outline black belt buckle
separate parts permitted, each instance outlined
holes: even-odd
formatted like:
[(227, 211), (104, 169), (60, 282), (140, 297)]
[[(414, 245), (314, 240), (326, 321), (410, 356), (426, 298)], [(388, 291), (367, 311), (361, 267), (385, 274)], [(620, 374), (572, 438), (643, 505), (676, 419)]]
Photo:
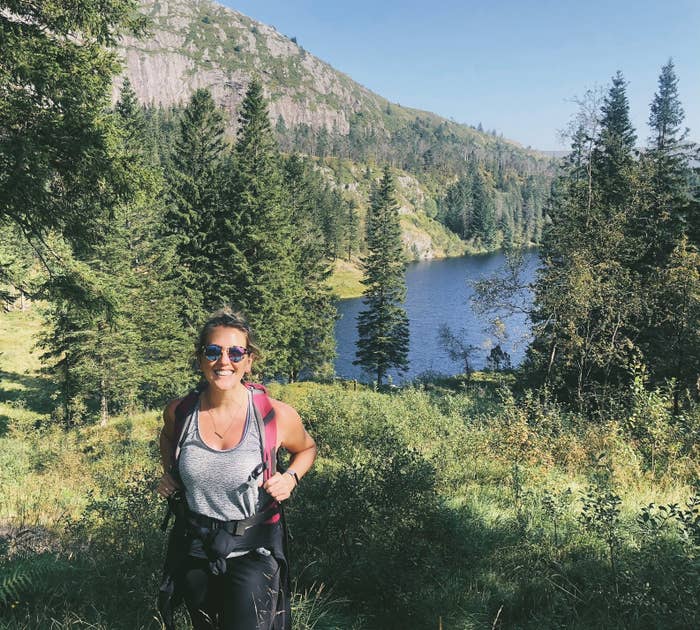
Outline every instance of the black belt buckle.
[(248, 528), (244, 521), (239, 520), (237, 521), (232, 521), (221, 523), (220, 527), (226, 531), (229, 534), (233, 536), (243, 536)]

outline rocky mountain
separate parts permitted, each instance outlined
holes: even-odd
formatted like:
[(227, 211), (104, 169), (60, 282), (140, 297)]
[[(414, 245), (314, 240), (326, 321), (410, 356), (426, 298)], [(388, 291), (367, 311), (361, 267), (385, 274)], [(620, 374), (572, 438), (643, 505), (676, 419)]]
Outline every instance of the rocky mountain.
[(350, 127), (349, 117), (355, 112), (380, 109), (386, 106), (386, 100), (372, 93), (312, 55), (272, 27), (255, 21), (240, 13), (206, 0), (143, 0), (142, 11), (152, 19), (151, 36), (140, 40), (128, 36), (123, 39), (126, 73), (142, 103), (165, 106), (184, 104), (195, 89), (202, 87), (208, 88), (223, 108), (234, 114), (253, 73), (263, 80), (269, 99), (271, 117), (275, 123), (280, 116), (289, 127), (304, 123), (315, 129), (326, 128), (347, 135)]
[[(298, 44), (272, 27), (208, 0), (141, 0), (142, 11), (152, 19), (151, 36), (141, 39), (125, 36), (122, 47), (126, 65), (125, 72), (140, 100), (146, 104), (167, 106), (185, 103), (194, 90), (201, 87), (210, 89), (218, 103), (233, 115), (242, 98), (251, 76), (255, 74), (263, 81), (269, 101), (271, 118), (274, 124), (281, 118), (289, 129), (303, 123), (315, 130), (323, 129), (343, 135), (349, 134), (355, 118), (363, 117), (377, 134), (390, 134), (407, 122), (417, 118), (445, 126), (445, 130), (458, 133), (470, 150), (503, 144), (502, 139), (430, 113), (394, 104), (365, 88), (305, 50)], [(526, 152), (514, 142), (505, 141), (509, 148), (535, 158), (540, 156), (535, 152)], [(113, 91), (116, 98), (120, 86), (117, 82)]]
[[(142, 104), (165, 107), (184, 105), (196, 88), (209, 88), (217, 103), (229, 114), (229, 126), (233, 135), (237, 122), (237, 110), (252, 76), (261, 79), (268, 100), (271, 120), (284, 150), (296, 150), (321, 157), (346, 158), (356, 163), (389, 163), (407, 173), (406, 182), (397, 182), (402, 200), (405, 241), (413, 257), (432, 257), (458, 253), (449, 232), (435, 219), (438, 202), (448, 185), (477, 162), (493, 175), (494, 186), (507, 181), (510, 170), (518, 180), (545, 173), (550, 162), (543, 157), (496, 136), (425, 112), (390, 103), (303, 49), (295, 40), (236, 11), (207, 0), (141, 0), (142, 11), (152, 20), (150, 35), (141, 39), (126, 36), (122, 41), (125, 73)], [(113, 99), (118, 99), (120, 80), (114, 84)], [(446, 248), (437, 244), (440, 240), (451, 243)]]

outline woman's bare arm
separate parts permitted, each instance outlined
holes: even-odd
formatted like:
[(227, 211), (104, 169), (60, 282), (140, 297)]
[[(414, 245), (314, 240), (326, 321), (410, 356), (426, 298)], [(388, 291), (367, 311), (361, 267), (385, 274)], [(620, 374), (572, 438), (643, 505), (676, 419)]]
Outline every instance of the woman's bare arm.
[(277, 424), (278, 440), (279, 446), (284, 448), (291, 453), (289, 473), (293, 471), (295, 475), (277, 473), (268, 479), (263, 486), (268, 493), (277, 501), (288, 499), (296, 485), (312, 466), (315, 460), (317, 451), (315, 442), (305, 429), (299, 415), (294, 408), (283, 402), (271, 399)]
[(172, 450), (174, 445), (175, 435), (175, 409), (180, 401), (180, 399), (175, 399), (166, 406), (163, 413), (163, 426), (160, 433), (159, 440), (159, 446), (161, 463), (164, 473), (159, 481), (157, 490), (160, 495), (166, 498), (173, 494), (176, 490), (180, 489), (180, 485), (170, 473)]

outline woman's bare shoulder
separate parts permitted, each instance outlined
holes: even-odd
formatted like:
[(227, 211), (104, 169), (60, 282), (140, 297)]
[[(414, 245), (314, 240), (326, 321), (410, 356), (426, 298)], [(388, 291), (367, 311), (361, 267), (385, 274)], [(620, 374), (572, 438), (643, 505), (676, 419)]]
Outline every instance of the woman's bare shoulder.
[(277, 420), (288, 421), (296, 421), (301, 419), (296, 409), (287, 403), (276, 399), (270, 398), (270, 402), (275, 412), (275, 416)]
[(179, 397), (170, 400), (166, 405), (163, 411), (163, 423), (167, 430), (173, 430), (175, 425), (176, 410), (178, 406), (182, 401), (185, 397)]

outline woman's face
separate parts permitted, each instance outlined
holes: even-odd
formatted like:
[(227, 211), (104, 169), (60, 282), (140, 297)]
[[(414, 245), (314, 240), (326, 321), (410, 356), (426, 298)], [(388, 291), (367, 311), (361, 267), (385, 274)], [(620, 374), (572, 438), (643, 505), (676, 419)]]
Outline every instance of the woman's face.
[[(199, 365), (209, 385), (221, 390), (227, 390), (235, 388), (240, 384), (246, 373), (250, 372), (253, 358), (247, 353), (237, 361), (231, 361), (231, 353), (234, 359), (240, 354), (236, 352), (236, 348), (247, 348), (247, 334), (236, 328), (218, 326), (212, 329), (207, 339), (206, 346), (215, 351), (218, 349), (209, 347), (218, 345), (221, 349), (218, 357), (214, 360), (208, 359), (204, 350), (200, 350)], [(230, 352), (231, 347), (235, 349)]]

